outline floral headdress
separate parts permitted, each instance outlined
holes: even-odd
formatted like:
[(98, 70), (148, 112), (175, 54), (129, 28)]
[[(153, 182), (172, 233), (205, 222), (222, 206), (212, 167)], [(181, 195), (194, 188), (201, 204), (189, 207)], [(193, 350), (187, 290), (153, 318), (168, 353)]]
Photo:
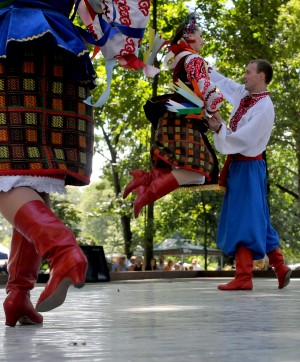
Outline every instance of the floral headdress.
[(198, 17), (196, 13), (194, 12), (186, 16), (185, 21), (184, 19), (185, 27), (183, 34), (183, 37), (186, 38), (195, 31), (198, 25), (197, 24)]

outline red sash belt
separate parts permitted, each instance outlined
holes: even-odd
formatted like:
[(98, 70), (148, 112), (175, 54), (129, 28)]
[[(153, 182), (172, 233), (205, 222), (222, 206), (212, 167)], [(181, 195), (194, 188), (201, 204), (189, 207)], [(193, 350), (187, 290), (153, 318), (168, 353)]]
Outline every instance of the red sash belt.
[(225, 187), (226, 187), (227, 181), (228, 170), (231, 162), (234, 161), (248, 161), (261, 160), (262, 158), (262, 154), (256, 155), (258, 156), (250, 157), (244, 156), (240, 154), (235, 154), (231, 155), (227, 155), (227, 157), (224, 164), (220, 174), (219, 177), (219, 185)]

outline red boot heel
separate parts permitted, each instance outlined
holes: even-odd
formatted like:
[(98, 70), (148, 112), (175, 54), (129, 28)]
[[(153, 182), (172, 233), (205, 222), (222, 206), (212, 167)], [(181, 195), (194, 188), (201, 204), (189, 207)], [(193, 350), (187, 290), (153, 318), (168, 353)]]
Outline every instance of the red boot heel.
[[(55, 271), (52, 276), (50, 274), (50, 278), (39, 298), (36, 306), (36, 310), (40, 312), (45, 312), (54, 309), (63, 304), (66, 298), (67, 293), (69, 286), (73, 284), (75, 288), (80, 288), (84, 287), (87, 269), (88, 264), (85, 256), (79, 247), (78, 249), (76, 257), (73, 250), (73, 259), (77, 259), (77, 263), (70, 268), (69, 271), (66, 271), (64, 265), (60, 266)], [(66, 266), (68, 262), (66, 259)], [(82, 259), (79, 261), (78, 259)]]
[(85, 281), (87, 269), (87, 264), (85, 263), (80, 266), (81, 265), (77, 265), (70, 271), (70, 275), (69, 276), (74, 287), (79, 289), (83, 287), (85, 285)]
[(5, 324), (8, 326), (13, 327), (17, 324), (18, 320), (20, 324), (29, 325), (36, 324), (40, 324), (44, 321), (42, 315), (37, 312), (34, 308), (30, 300), (30, 295), (28, 291), (11, 291), (8, 295), (3, 304), (4, 310), (6, 316), (6, 320)]

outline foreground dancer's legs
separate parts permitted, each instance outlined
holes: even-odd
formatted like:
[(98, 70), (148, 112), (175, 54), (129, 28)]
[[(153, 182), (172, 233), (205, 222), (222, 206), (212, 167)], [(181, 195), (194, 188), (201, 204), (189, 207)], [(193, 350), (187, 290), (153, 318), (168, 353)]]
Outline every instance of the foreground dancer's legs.
[(32, 189), (25, 187), (21, 187), (5, 193), (0, 193), (0, 210), (3, 216), (29, 241), (34, 244), (38, 254), (47, 260), (50, 266), (50, 277), (48, 282), (37, 303), (37, 311), (47, 311), (56, 308), (64, 302), (69, 285), (73, 283), (75, 287), (81, 288), (84, 284), (87, 267), (87, 261), (85, 256), (78, 245), (73, 234), (57, 217), (48, 207), (40, 196)]

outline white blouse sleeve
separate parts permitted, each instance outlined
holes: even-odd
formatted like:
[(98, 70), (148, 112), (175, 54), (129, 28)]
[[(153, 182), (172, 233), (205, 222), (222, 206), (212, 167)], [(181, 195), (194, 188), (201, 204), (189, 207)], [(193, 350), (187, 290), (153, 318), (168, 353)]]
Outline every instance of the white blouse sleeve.
[(209, 74), (211, 79), (221, 91), (227, 101), (228, 100), (231, 104), (235, 103), (237, 98), (240, 99), (242, 94), (245, 92), (245, 86), (234, 81), (228, 78), (227, 78), (219, 73), (213, 68), (211, 68)]

